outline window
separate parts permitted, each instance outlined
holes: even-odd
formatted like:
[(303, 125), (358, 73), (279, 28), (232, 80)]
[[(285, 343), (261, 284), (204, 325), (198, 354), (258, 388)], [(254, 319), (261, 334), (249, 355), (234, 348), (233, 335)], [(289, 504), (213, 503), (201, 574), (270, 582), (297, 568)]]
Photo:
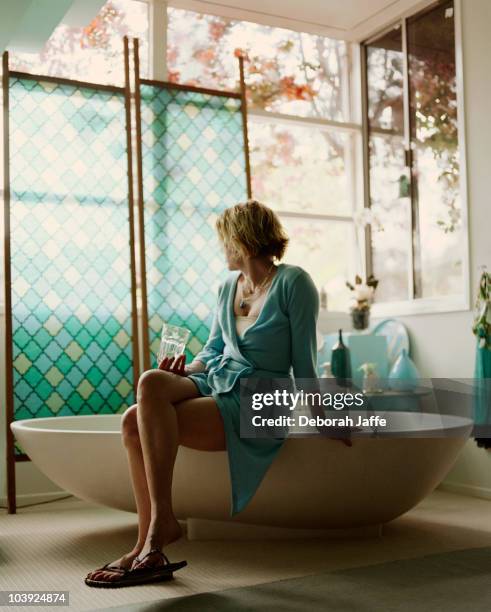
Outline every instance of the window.
[(69, 27), (61, 23), (55, 30), (41, 51), (37, 54), (10, 52), (9, 57), (10, 69), (25, 72), (68, 78), (81, 81), (122, 86), (124, 82), (123, 39), (125, 35), (139, 37), (142, 47), (141, 73), (146, 75), (148, 63), (148, 7), (146, 3), (136, 0), (109, 0), (90, 24), (85, 27)]
[(370, 206), (381, 221), (383, 231), (371, 231), (372, 269), (380, 281), (376, 296), (380, 302), (417, 301), (457, 298), (454, 304), (465, 302), (466, 232), (463, 219), (459, 152), (457, 82), (453, 1), (447, 1), (402, 21), (378, 37), (365, 44)]
[[(291, 238), (284, 261), (306, 267), (319, 288), (327, 289), (329, 310), (347, 310), (351, 295), (344, 282), (356, 273), (373, 272), (380, 279), (375, 313), (401, 314), (405, 312), (467, 308), (467, 235), (459, 137), (460, 103), (457, 91), (453, 1), (447, 0), (399, 22), (363, 44), (366, 131), (356, 119), (359, 100), (352, 95), (356, 90), (357, 46), (320, 36), (179, 9), (161, 0), (108, 0), (95, 19), (83, 29), (59, 25), (39, 55), (10, 53), (11, 69), (109, 84), (123, 85), (122, 35), (139, 37), (142, 76), (166, 75), (167, 80), (221, 89), (236, 89), (239, 83), (237, 49), (247, 54), (246, 71), (250, 149), (254, 197), (275, 208)], [(374, 224), (363, 238), (355, 220), (364, 200), (380, 223), (381, 229)], [(362, 134), (367, 134), (366, 159), (362, 156)], [(365, 198), (360, 184), (365, 177)]]
[(237, 49), (246, 50), (249, 61), (246, 66), (249, 103), (250, 107), (306, 117), (320, 117), (340, 121), (349, 119), (346, 77), (347, 47), (346, 43), (308, 34), (242, 21), (234, 21), (224, 18), (173, 8), (168, 8), (167, 62), (170, 80), (209, 87), (231, 89), (237, 86), (237, 62), (233, 52)]
[(168, 11), (167, 64), (169, 80), (208, 87), (234, 89), (238, 86), (238, 67), (234, 53), (237, 48), (247, 55), (246, 76), (250, 149), (254, 197), (269, 205), (278, 213), (290, 237), (290, 243), (284, 261), (306, 267), (319, 288), (324, 286), (328, 294), (329, 309), (346, 309), (350, 296), (344, 282), (354, 275), (357, 261), (354, 220), (354, 210), (358, 195), (355, 177), (355, 162), (361, 129), (349, 123), (351, 119), (350, 79), (351, 73), (350, 48), (347, 43), (309, 34), (203, 14), (170, 7)]

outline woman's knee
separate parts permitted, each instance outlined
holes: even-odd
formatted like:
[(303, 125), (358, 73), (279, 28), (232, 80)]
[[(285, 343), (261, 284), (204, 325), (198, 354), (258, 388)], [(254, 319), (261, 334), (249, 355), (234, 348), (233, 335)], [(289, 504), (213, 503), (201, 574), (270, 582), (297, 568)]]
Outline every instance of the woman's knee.
[(176, 375), (169, 372), (157, 369), (150, 369), (142, 373), (138, 380), (137, 393), (137, 399), (147, 396), (161, 396), (168, 393), (169, 389), (173, 382), (173, 379)]
[(123, 414), (121, 424), (121, 432), (123, 439), (124, 443), (132, 443), (139, 442), (139, 434), (137, 420), (137, 413), (138, 405), (134, 404), (127, 409)]

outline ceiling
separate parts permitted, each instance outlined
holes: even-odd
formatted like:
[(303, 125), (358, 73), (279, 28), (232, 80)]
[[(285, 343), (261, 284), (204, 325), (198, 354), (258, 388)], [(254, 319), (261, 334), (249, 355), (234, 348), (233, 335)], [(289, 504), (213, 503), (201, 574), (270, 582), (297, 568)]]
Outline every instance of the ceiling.
[(62, 22), (72, 26), (86, 26), (99, 11), (106, 0), (3, 0), (0, 4), (0, 53), (6, 49), (23, 52), (39, 52), (57, 26)]
[(223, 16), (240, 18), (270, 25), (275, 25), (353, 41), (361, 41), (401, 16), (415, 11), (429, 4), (429, 0), (255, 0), (170, 0), (169, 4), (176, 6)]
[[(429, 0), (209, 0), (168, 0), (171, 5), (237, 19), (241, 19), (353, 41), (360, 41), (401, 16), (428, 4)], [(106, 0), (3, 0), (0, 4), (0, 53), (5, 49), (15, 51), (36, 52), (40, 50), (58, 24), (63, 23), (73, 26), (85, 26), (99, 11)], [(164, 0), (152, 0), (156, 3), (165, 4)]]

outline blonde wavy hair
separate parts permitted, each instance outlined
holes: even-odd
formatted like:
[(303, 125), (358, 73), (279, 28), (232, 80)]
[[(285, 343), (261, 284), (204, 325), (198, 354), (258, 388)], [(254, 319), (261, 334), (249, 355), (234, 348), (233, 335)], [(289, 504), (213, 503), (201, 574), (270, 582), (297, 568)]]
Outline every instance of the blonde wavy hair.
[(238, 257), (254, 257), (263, 256), (272, 257), (280, 260), (284, 255), (289, 239), (284, 230), (277, 215), (269, 207), (254, 200), (249, 200), (244, 203), (239, 203), (223, 211), (216, 221), (216, 226), (219, 237), (224, 246)]

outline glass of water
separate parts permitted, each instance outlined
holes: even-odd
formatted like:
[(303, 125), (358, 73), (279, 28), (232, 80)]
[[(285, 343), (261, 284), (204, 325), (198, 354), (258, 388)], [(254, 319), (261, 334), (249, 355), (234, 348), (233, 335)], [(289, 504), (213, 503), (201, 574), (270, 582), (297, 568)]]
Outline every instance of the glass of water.
[(189, 338), (190, 331), (186, 328), (163, 323), (161, 341), (158, 357), (158, 364), (166, 357), (177, 357), (183, 354), (187, 342)]

